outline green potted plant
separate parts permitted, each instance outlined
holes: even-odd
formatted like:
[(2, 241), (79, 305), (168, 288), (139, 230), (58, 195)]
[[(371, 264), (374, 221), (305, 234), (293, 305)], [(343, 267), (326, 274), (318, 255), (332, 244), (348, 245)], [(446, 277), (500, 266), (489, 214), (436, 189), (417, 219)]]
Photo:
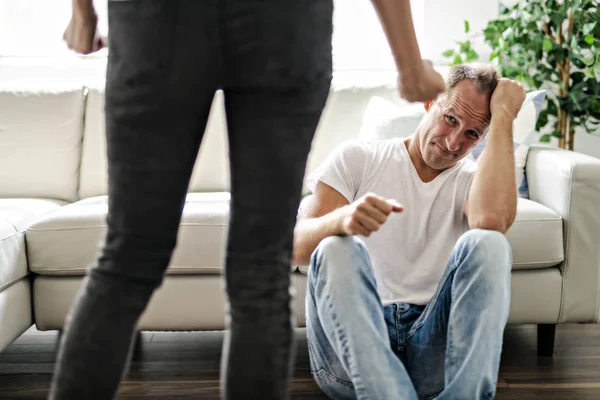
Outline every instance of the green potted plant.
[[(581, 127), (592, 134), (600, 124), (600, 6), (597, 0), (523, 0), (510, 7), (501, 5), (499, 18), (489, 22), (483, 33), (483, 41), (493, 49), (489, 59), (497, 64), (502, 75), (522, 82), (528, 90), (547, 89), (546, 103), (538, 119), (536, 128), (538, 132), (548, 125), (550, 133), (542, 135), (539, 140), (543, 142), (550, 142), (552, 136), (558, 138), (559, 147), (573, 150), (575, 129)], [(479, 61), (479, 55), (472, 45), (473, 35), (466, 40), (457, 42), (457, 48), (446, 51), (442, 54), (451, 60), (450, 65)], [(465, 20), (465, 33), (469, 34), (469, 23)]]

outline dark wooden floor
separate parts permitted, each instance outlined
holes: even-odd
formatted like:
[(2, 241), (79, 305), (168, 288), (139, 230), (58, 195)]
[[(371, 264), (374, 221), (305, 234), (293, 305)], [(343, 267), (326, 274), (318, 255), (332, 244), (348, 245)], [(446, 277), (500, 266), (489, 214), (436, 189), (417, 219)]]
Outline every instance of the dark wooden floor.
[[(557, 328), (554, 358), (537, 358), (536, 353), (536, 326), (509, 326), (506, 331), (503, 355), (496, 399), (514, 400), (546, 399), (593, 400), (600, 399), (600, 325), (562, 325)], [(222, 339), (222, 332), (193, 332), (179, 333), (143, 332), (142, 345), (119, 392), (119, 399), (137, 399), (183, 397), (201, 399), (218, 399), (219, 383), (219, 367)], [(56, 332), (41, 332), (30, 330), (0, 354), (0, 399), (43, 399), (47, 393), (54, 363), (57, 336)], [(306, 343), (301, 329), (298, 333), (298, 351), (295, 374), (292, 386), (293, 400), (326, 399), (310, 377)]]

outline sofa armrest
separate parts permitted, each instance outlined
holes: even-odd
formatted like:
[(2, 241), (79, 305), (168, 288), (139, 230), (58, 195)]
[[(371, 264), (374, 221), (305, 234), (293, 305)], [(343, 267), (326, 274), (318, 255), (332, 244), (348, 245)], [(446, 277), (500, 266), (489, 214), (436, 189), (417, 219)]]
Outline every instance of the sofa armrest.
[(600, 318), (600, 159), (565, 150), (539, 146), (531, 148), (527, 159), (526, 174), (531, 199), (548, 207), (558, 213), (563, 218), (563, 233), (564, 259), (561, 268), (563, 279), (561, 305), (558, 322), (598, 322)]

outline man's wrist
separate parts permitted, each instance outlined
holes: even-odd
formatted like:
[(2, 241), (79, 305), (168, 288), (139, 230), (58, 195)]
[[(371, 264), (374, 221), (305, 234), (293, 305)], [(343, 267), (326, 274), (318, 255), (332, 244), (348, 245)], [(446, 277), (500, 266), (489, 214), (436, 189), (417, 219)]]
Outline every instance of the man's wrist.
[(508, 110), (504, 109), (498, 109), (500, 110), (495, 110), (491, 115), (491, 122), (495, 122), (498, 123), (503, 122), (512, 123), (516, 118), (518, 114), (514, 114), (514, 113)]
[(343, 229), (344, 210), (343, 209), (348, 206), (343, 206), (328, 214), (329, 218), (329, 233), (328, 231), (329, 236), (340, 235), (344, 235), (345, 233)]
[(512, 135), (512, 128), (515, 117), (508, 112), (504, 113), (503, 111), (502, 113), (496, 112), (491, 118), (490, 126), (488, 134), (499, 134), (506, 135), (507, 133)]

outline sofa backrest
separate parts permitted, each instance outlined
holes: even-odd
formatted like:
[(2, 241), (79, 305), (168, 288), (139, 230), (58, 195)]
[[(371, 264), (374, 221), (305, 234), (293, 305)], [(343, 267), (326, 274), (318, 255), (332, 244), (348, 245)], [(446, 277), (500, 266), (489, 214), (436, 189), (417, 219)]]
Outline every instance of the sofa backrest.
[(59, 199), (73, 202), (78, 199), (79, 169), (81, 158), (82, 129), (84, 97), (82, 88), (58, 91), (12, 90), (0, 90), (0, 198), (30, 197)]
[[(398, 97), (394, 86), (380, 85), (366, 88), (354, 87), (332, 88), (331, 92), (317, 130), (307, 165), (307, 173), (311, 172), (319, 166), (336, 146), (347, 140), (358, 138), (364, 113), (370, 100), (373, 96), (383, 97), (399, 104), (403, 103)], [(194, 169), (188, 192), (228, 191), (229, 185), (228, 145), (223, 99), (223, 95), (220, 90), (215, 95), (206, 131)], [(102, 89), (90, 89), (87, 99), (79, 191), (80, 199), (107, 194), (107, 175), (104, 112), (104, 95)]]

